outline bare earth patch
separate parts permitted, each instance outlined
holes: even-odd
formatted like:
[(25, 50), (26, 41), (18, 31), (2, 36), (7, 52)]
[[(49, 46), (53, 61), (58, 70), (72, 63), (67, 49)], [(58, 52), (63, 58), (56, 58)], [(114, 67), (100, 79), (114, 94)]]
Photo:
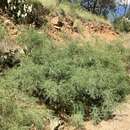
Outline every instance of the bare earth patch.
[(84, 40), (88, 41), (94, 37), (96, 37), (106, 41), (111, 41), (116, 40), (119, 35), (119, 33), (115, 31), (111, 25), (104, 23), (98, 23), (95, 21), (83, 21), (79, 19), (76, 21), (71, 18), (72, 17), (65, 16), (61, 18), (59, 17), (61, 16), (52, 16), (48, 18), (49, 30), (48, 28), (47, 32), (54, 40), (59, 41), (64, 41), (66, 39), (71, 39)]
[(115, 115), (115, 116), (114, 118), (107, 121), (102, 121), (99, 125), (95, 126), (93, 125), (91, 121), (89, 122), (85, 122), (85, 129), (88, 130), (130, 130), (130, 96), (128, 100), (128, 101), (124, 103), (119, 106), (118, 110), (116, 110)]

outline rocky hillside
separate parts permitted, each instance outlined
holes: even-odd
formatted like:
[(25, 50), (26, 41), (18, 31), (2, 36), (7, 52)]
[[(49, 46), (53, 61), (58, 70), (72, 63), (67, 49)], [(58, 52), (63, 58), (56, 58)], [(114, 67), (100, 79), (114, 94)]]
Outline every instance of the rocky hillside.
[[(93, 38), (93, 37), (97, 37), (103, 40), (110, 41), (115, 40), (119, 35), (120, 34), (116, 31), (114, 29), (110, 23), (108, 21), (93, 15), (83, 10), (74, 8), (75, 9), (71, 10), (71, 6), (67, 5), (62, 5), (61, 3), (61, 5), (52, 10), (51, 10), (47, 12), (49, 13), (43, 14), (45, 23), (43, 26), (43, 28), (39, 29), (39, 32), (44, 32), (48, 34), (51, 38), (57, 41), (63, 41), (66, 39), (74, 39), (89, 40)], [(6, 29), (10, 38), (11, 39), (15, 41), (15, 39), (21, 32), (23, 28), (23, 25), (17, 25), (14, 23), (13, 22), (10, 17), (8, 17), (1, 9), (0, 17), (0, 21)], [(33, 24), (28, 25), (26, 27), (32, 26), (33, 28)], [(76, 12), (72, 14), (71, 15), (71, 11)], [(47, 8), (48, 6), (47, 7), (43, 7), (43, 8)]]
[[(129, 73), (130, 63), (129, 59), (130, 55), (129, 49), (125, 48), (121, 45), (128, 45), (126, 44), (121, 44), (130, 40), (121, 33), (116, 31), (110, 23), (103, 18), (90, 13), (76, 5), (71, 5), (67, 3), (62, 3), (59, 5), (51, 5), (40, 0), (40, 3), (34, 3), (34, 8), (32, 8), (32, 12), (28, 14), (29, 17), (23, 21), (16, 20), (5, 8), (0, 10), (0, 73), (1, 77), (0, 84), (0, 130), (92, 130), (99, 129), (108, 130), (113, 130), (118, 127), (112, 126), (115, 119), (120, 119), (117, 106), (121, 103), (130, 92), (130, 84)], [(125, 119), (121, 117), (123, 121), (119, 126), (119, 130), (124, 127)], [(128, 107), (127, 112), (129, 119), (129, 105), (127, 104)], [(115, 112), (115, 108), (117, 108), (117, 112)], [(126, 118), (126, 122), (130, 121)]]

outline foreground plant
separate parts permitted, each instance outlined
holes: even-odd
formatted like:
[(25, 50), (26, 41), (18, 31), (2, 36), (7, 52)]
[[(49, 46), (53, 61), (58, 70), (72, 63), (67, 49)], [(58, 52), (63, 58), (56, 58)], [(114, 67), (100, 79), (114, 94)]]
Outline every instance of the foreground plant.
[(8, 85), (8, 87), (14, 86), (15, 88), (32, 96), (38, 97), (39, 99), (51, 108), (57, 113), (62, 112), (67, 114), (71, 116), (79, 111), (85, 118), (91, 118), (97, 122), (101, 121), (103, 119), (108, 119), (112, 114), (115, 105), (123, 99), (129, 92), (129, 83), (126, 71), (123, 60), (125, 55), (125, 50), (123, 47), (113, 46), (101, 46), (99, 50), (99, 48), (94, 48), (87, 44), (82, 47), (72, 43), (65, 48), (58, 48), (53, 45), (51, 41), (46, 36), (42, 37), (36, 31), (32, 31), (32, 37), (30, 37), (30, 30), (26, 36), (27, 37), (22, 37), (23, 41), (28, 45), (29, 52), (22, 62), (22, 66), (10, 71), (6, 77), (6, 85), (8, 80), (11, 81)]

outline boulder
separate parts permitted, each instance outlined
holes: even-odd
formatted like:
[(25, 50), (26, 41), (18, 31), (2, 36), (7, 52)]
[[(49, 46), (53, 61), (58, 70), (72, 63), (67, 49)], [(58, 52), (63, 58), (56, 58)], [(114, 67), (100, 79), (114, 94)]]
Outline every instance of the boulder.
[(60, 28), (64, 25), (64, 24), (61, 19), (57, 16), (57, 17), (52, 18), (51, 23), (54, 27), (59, 29)]

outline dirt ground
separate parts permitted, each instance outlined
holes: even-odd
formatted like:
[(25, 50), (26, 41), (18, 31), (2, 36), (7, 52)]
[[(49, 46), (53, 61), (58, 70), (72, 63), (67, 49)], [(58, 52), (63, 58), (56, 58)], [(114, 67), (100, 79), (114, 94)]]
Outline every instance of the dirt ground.
[(91, 121), (90, 122), (86, 122), (85, 125), (85, 129), (88, 130), (130, 130), (130, 95), (127, 100), (128, 101), (124, 103), (119, 106), (115, 113), (115, 117), (114, 118), (107, 121), (102, 121), (99, 125), (95, 126), (93, 125)]

